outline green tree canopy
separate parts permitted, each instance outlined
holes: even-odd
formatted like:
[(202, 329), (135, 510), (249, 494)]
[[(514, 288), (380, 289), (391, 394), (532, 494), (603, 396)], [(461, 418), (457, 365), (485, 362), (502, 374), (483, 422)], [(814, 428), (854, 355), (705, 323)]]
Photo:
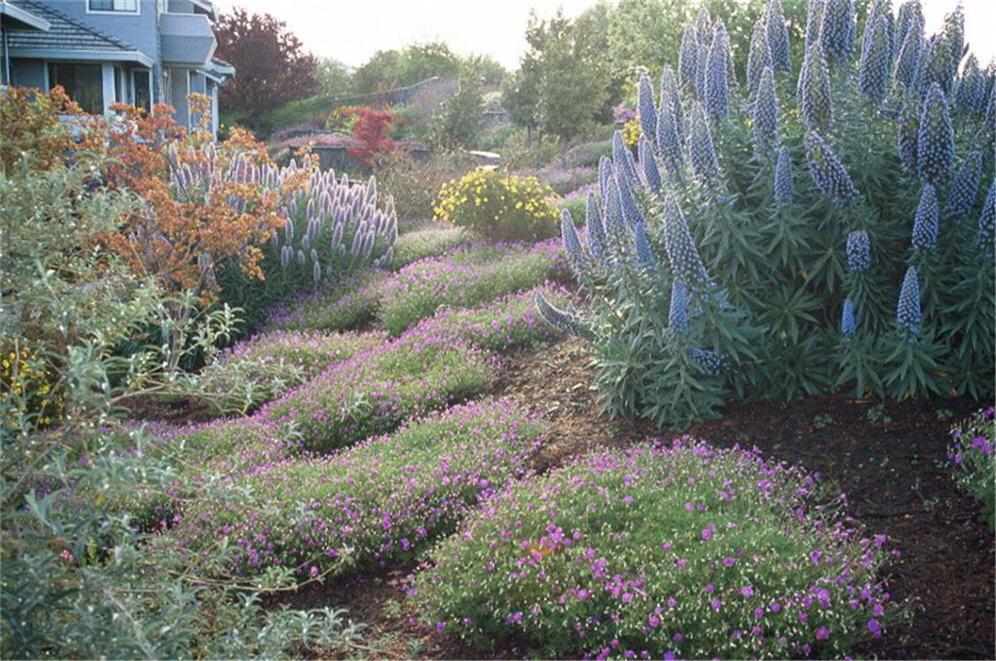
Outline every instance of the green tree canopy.
[[(543, 132), (557, 137), (565, 144), (598, 120), (602, 120), (609, 93), (611, 79), (604, 56), (604, 23), (596, 14), (574, 22), (564, 16), (562, 9), (549, 20), (540, 20), (533, 12), (525, 35), (530, 49), (524, 57), (520, 73), (506, 90), (508, 99), (514, 103), (512, 118), (528, 127), (533, 121)], [(535, 107), (531, 116), (529, 105)]]

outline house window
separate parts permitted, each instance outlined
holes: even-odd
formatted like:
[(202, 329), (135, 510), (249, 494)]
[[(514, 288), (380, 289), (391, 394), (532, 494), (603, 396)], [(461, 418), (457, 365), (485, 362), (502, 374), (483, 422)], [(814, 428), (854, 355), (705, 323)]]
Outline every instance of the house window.
[(102, 69), (100, 64), (90, 64), (51, 62), (48, 66), (49, 87), (62, 86), (70, 97), (79, 104), (84, 111), (94, 114), (100, 114), (104, 113), (103, 102), (103, 88)]
[(149, 70), (136, 70), (132, 72), (133, 77), (134, 93), (135, 97), (134, 102), (135, 107), (151, 112), (151, 99)]
[(110, 12), (133, 13), (139, 13), (139, 0), (87, 0), (87, 7), (89, 12)]

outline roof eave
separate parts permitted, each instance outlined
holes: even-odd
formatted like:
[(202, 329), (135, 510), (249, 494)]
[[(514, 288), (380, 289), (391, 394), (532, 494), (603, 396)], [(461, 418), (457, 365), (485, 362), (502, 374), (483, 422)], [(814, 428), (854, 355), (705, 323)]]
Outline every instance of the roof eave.
[(51, 27), (49, 21), (22, 8), (0, 0), (0, 15), (4, 15), (29, 27), (42, 31), (49, 31)]
[(66, 61), (97, 61), (134, 62), (150, 68), (154, 65), (154, 59), (139, 51), (119, 51), (77, 50), (38, 48), (11, 47), (8, 52), (10, 58), (23, 58)]

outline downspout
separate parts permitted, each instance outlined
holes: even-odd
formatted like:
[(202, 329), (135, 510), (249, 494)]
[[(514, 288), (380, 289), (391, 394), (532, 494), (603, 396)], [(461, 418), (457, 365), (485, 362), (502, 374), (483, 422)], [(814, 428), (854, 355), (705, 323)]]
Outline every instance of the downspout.
[(156, 105), (163, 102), (162, 80), (161, 31), (160, 0), (153, 0), (155, 15), (156, 46), (155, 61), (152, 67), (151, 75), (153, 87), (150, 91), (151, 97), (151, 104), (150, 115), (154, 110)]
[(2, 33), (4, 69), (4, 84), (9, 85), (11, 84), (10, 69), (10, 62), (8, 44), (8, 31), (0, 27), (0, 33)]

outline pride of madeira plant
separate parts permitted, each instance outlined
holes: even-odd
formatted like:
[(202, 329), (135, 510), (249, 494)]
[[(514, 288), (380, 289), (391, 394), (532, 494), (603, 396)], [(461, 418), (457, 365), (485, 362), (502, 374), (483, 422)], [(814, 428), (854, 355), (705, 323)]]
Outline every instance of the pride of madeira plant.
[[(319, 171), (313, 161), (300, 163), (293, 159), (288, 167), (279, 168), (270, 163), (255, 163), (245, 154), (239, 154), (224, 174), (228, 179), (245, 184), (254, 184), (278, 199), (277, 208), (284, 221), (282, 229), (274, 233), (264, 249), (260, 267), (265, 277), (261, 280), (247, 277), (237, 268), (228, 268), (221, 277), (225, 300), (242, 308), (251, 328), (261, 322), (270, 306), (298, 291), (343, 287), (344, 283), (370, 269), (385, 268), (391, 264), (398, 232), (393, 197), (378, 205), (377, 180), (372, 176), (365, 183), (351, 182), (344, 173), (338, 181), (333, 170)], [(181, 166), (174, 169), (174, 179), (196, 178), (198, 173)]]
[(681, 426), (712, 415), (731, 394), (738, 399), (795, 397), (847, 389), (859, 396), (901, 398), (931, 395), (991, 396), (994, 334), (993, 198), (994, 64), (982, 71), (973, 55), (964, 60), (964, 18), (960, 7), (947, 17), (940, 33), (926, 38), (920, 0), (905, 1), (895, 17), (889, 0), (872, 0), (860, 30), (851, 0), (810, 0), (802, 63), (793, 66), (780, 0), (769, 0), (753, 32), (745, 82), (735, 76), (725, 26), (704, 9), (684, 33), (677, 72), (665, 66), (657, 96), (648, 77), (639, 80), (640, 140), (634, 155), (618, 132), (599, 169), (600, 202), (590, 196), (583, 241), (567, 217), (562, 224), (564, 247), (589, 303), (589, 313), (579, 318), (537, 301), (548, 320), (593, 335), (598, 368), (597, 382), (607, 413), (644, 415), (662, 425)]

